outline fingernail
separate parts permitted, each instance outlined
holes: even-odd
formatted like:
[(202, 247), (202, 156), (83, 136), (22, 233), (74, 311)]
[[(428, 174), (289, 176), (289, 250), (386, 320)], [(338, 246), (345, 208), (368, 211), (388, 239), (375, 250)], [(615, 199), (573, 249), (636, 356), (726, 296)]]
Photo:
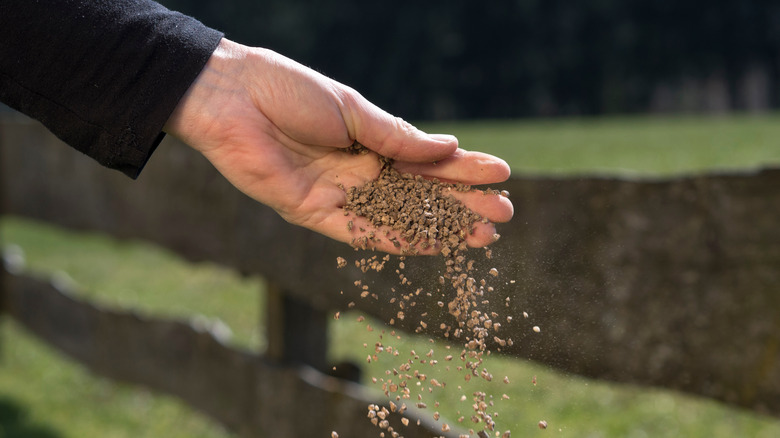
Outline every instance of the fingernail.
[(458, 143), (458, 139), (454, 136), (449, 134), (428, 134), (430, 138), (436, 141), (443, 143), (453, 143), (457, 144)]

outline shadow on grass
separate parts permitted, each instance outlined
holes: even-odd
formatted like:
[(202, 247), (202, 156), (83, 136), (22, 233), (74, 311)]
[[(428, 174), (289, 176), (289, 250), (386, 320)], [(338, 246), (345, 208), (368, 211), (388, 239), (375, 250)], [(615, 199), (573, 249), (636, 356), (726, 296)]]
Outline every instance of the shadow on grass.
[(47, 426), (28, 422), (27, 413), (23, 407), (12, 399), (6, 397), (0, 396), (0, 438), (60, 438), (63, 436)]

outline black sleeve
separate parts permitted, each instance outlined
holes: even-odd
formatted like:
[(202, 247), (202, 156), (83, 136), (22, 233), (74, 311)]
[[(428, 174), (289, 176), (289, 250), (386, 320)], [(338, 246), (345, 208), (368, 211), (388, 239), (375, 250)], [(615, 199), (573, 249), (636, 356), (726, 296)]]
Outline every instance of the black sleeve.
[(0, 5), (0, 101), (40, 121), (62, 140), (106, 166), (117, 169), (135, 178), (163, 137), (162, 128), (179, 101), (200, 72), (222, 37), (221, 33), (206, 27), (195, 19), (173, 12), (150, 0), (1, 0)]

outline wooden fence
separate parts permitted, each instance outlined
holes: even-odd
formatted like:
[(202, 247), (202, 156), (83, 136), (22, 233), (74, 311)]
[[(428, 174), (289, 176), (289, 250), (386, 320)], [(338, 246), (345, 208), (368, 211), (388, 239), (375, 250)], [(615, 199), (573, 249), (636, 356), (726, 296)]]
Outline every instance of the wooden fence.
[[(780, 415), (780, 226), (780, 170), (765, 170), (743, 174), (711, 174), (660, 180), (634, 180), (594, 177), (550, 178), (516, 177), (499, 187), (510, 191), (517, 210), (514, 220), (499, 230), (503, 237), (494, 247), (495, 258), (478, 269), (498, 268), (503, 278), (517, 281), (497, 288), (496, 310), (505, 315), (504, 297), (510, 298), (510, 314), (531, 313), (530, 319), (517, 318), (501, 330), (515, 342), (502, 352), (589, 377), (676, 389), (773, 415)], [(365, 406), (372, 397), (364, 388), (323, 375), (326, 316), (354, 301), (358, 309), (386, 321), (398, 311), (381, 300), (363, 300), (352, 283), (364, 274), (353, 267), (335, 270), (335, 258), (353, 251), (348, 247), (286, 223), (273, 212), (236, 191), (200, 156), (173, 140), (163, 143), (137, 182), (99, 166), (63, 145), (35, 122), (12, 117), (0, 121), (0, 180), (3, 213), (44, 220), (64, 227), (100, 231), (122, 238), (142, 238), (173, 250), (191, 260), (210, 260), (246, 273), (263, 275), (274, 286), (268, 355), (259, 357), (229, 349), (210, 337), (178, 323), (100, 309), (56, 292), (44, 282), (12, 275), (4, 278), (5, 311), (41, 338), (97, 372), (174, 394), (245, 436), (322, 436), (324, 431), (339, 430), (346, 436), (368, 436)], [(441, 267), (439, 258), (416, 258), (406, 275), (417, 285), (430, 285)], [(434, 298), (420, 301), (397, 326), (405, 330), (425, 312), (440, 311)], [(399, 282), (391, 269), (374, 275), (374, 290), (388, 290)], [(442, 436), (434, 426), (405, 429), (404, 436)], [(321, 418), (303, 422), (291, 414), (298, 409), (317, 412), (328, 406)], [(305, 314), (303, 326), (290, 319)], [(540, 334), (530, 330), (533, 324), (544, 328)]]

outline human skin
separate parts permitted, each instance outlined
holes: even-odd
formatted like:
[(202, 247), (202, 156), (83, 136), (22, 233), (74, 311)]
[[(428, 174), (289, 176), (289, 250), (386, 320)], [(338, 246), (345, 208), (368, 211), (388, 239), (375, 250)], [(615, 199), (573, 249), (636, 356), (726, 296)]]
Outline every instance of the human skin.
[[(201, 153), (236, 187), (250, 197), (273, 208), (288, 222), (308, 228), (342, 242), (351, 242), (357, 231), (348, 229), (347, 222), (356, 218), (344, 216), (345, 195), (343, 187), (358, 186), (379, 176), (380, 164), (375, 154), (356, 155), (344, 153), (343, 149), (357, 141), (375, 153), (394, 159), (394, 167), (400, 171), (472, 185), (491, 184), (507, 180), (511, 171), (503, 160), (491, 155), (459, 149), (457, 139), (450, 135), (428, 134), (378, 108), (354, 90), (273, 51), (244, 46), (224, 38), (199, 76), (182, 99), (166, 124), (164, 131), (179, 138)], [(474, 190), (451, 193), (490, 222), (477, 224), (474, 233), (467, 238), (467, 244), (474, 247), (486, 246), (494, 241), (495, 223), (510, 221), (514, 209), (508, 198)], [(375, 249), (396, 254), (398, 249), (385, 239)], [(438, 249), (432, 248), (424, 253), (435, 253)]]

